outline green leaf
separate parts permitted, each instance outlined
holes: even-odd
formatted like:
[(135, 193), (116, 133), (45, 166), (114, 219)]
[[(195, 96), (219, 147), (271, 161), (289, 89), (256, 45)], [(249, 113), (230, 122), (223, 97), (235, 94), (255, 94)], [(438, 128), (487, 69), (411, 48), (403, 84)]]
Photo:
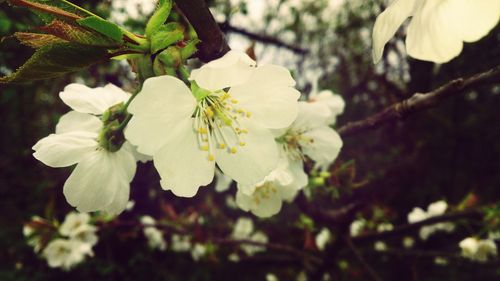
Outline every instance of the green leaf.
[(75, 8), (68, 5), (61, 1), (37, 0), (8, 0), (8, 3), (13, 6), (24, 7), (28, 8), (35, 12), (42, 12), (51, 16), (47, 18), (41, 17), (46, 20), (48, 19), (52, 19), (55, 17), (73, 21), (83, 18), (77, 11)]
[(67, 43), (67, 41), (53, 35), (47, 34), (30, 33), (24, 32), (16, 32), (14, 35), (22, 44), (33, 48), (39, 48), (44, 46), (49, 45), (60, 43)]
[(117, 42), (122, 43), (123, 41), (123, 33), (119, 26), (115, 24), (95, 16), (91, 16), (83, 19), (76, 20), (82, 26), (98, 32), (103, 35)]
[(120, 46), (120, 44), (114, 40), (109, 38), (94, 31), (90, 31), (81, 27), (69, 24), (65, 22), (58, 20), (53, 20), (50, 24), (40, 28), (44, 32), (51, 34), (67, 41), (86, 45), (97, 46), (115, 47), (116, 48)]
[(160, 27), (164, 24), (168, 17), (170, 13), (172, 6), (172, 1), (170, 0), (160, 0), (157, 8), (149, 20), (146, 26), (145, 32), (147, 37), (149, 38), (160, 29)]
[(57, 44), (47, 45), (37, 49), (33, 56), (11, 75), (0, 78), (0, 83), (22, 83), (30, 81), (40, 80), (57, 77), (71, 72), (75, 72), (87, 67), (102, 60), (107, 58), (108, 53), (106, 48), (86, 46), (73, 43), (59, 43)]

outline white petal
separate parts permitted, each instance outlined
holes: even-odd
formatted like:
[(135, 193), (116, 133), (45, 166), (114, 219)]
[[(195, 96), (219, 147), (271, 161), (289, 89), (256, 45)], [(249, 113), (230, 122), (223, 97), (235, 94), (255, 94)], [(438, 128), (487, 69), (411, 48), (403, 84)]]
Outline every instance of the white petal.
[(217, 192), (223, 192), (229, 189), (231, 185), (232, 181), (233, 180), (229, 177), (225, 175), (217, 169), (215, 171), (216, 178), (216, 182), (215, 189)]
[(82, 212), (89, 212), (107, 209), (109, 207), (111, 211), (117, 211), (116, 205), (109, 206), (113, 203), (120, 202), (123, 198), (123, 188), (129, 188), (129, 184), (135, 174), (136, 164), (134, 157), (130, 153), (121, 150), (114, 153), (100, 149), (92, 152), (79, 163), (66, 182), (63, 191), (68, 203), (75, 207)]
[(336, 159), (341, 149), (343, 144), (342, 140), (336, 131), (330, 128), (325, 126), (316, 128), (303, 134), (304, 137), (306, 137), (306, 141), (301, 141), (300, 144), (302, 149), (304, 153), (317, 163), (321, 165), (325, 165), (330, 164)]
[(56, 134), (61, 134), (76, 131), (84, 131), (89, 132), (98, 133), (102, 126), (102, 122), (96, 117), (92, 115), (75, 111), (70, 111), (62, 116), (59, 120), (58, 124), (56, 126)]
[(406, 48), (409, 56), (422, 60), (431, 61), (437, 63), (443, 63), (448, 61), (457, 56), (461, 52), (463, 45), (462, 39), (449, 27), (449, 16), (446, 9), (446, 1), (429, 1), (424, 4), (413, 17), (407, 31), (406, 44)]
[(97, 134), (93, 133), (77, 131), (58, 135), (59, 134), (52, 134), (38, 141), (32, 148), (34, 151), (33, 156), (38, 160), (48, 166), (55, 167), (64, 167), (72, 165), (79, 162), (84, 157), (96, 149), (98, 144), (96, 143)]
[(320, 127), (324, 127), (328, 123), (328, 119), (331, 115), (329, 108), (325, 104), (319, 103), (298, 102), (298, 115), (291, 127), (296, 130), (300, 132), (310, 130), (314, 128)]
[(208, 152), (201, 150), (198, 144), (197, 135), (193, 129), (193, 122), (191, 117), (169, 128), (169, 137), (163, 147), (153, 155), (154, 164), (162, 179), (161, 183), (164, 190), (171, 190), (175, 195), (183, 197), (193, 197), (197, 192), (199, 187), (207, 185), (213, 180), (215, 167), (215, 162), (208, 159)]
[(500, 17), (500, 1), (496, 0), (478, 0), (474, 1), (466, 0), (449, 0), (444, 3), (445, 7), (443, 10), (444, 15), (451, 30), (459, 36), (464, 42), (473, 42), (478, 40), (488, 34), (490, 30), (496, 26)]
[(115, 215), (119, 214), (126, 209), (129, 198), (130, 190), (130, 186), (127, 182), (127, 185), (124, 181), (123, 183), (117, 190), (113, 200), (109, 205), (104, 208), (104, 211), (110, 215)]
[(128, 111), (134, 115), (127, 127), (125, 131), (126, 138), (133, 144), (137, 146), (138, 151), (144, 154), (152, 155), (163, 145), (170, 134), (169, 128), (173, 126), (182, 120), (189, 119), (194, 110), (196, 105), (196, 101), (191, 92), (181, 80), (170, 76), (160, 76), (147, 79), (145, 82), (141, 91), (128, 107)]
[(245, 53), (236, 51), (230, 51), (219, 59), (210, 62), (204, 65), (200, 69), (192, 70), (190, 79), (195, 80), (198, 85), (202, 88), (213, 91), (241, 84), (248, 80), (255, 68), (256, 63)]
[(402, 24), (412, 13), (417, 0), (395, 0), (391, 5), (378, 16), (375, 22), (373, 30), (373, 47), (372, 54), (374, 63), (377, 63), (382, 57), (385, 44), (391, 39)]
[(114, 85), (109, 84), (105, 87), (91, 88), (81, 84), (70, 84), (64, 88), (64, 89), (59, 95), (64, 102), (74, 110), (79, 112), (100, 115), (110, 107), (124, 101), (128, 100), (130, 95)]
[[(301, 159), (294, 159), (296, 160), (291, 160), (290, 159), (288, 168), (290, 173), (293, 177), (293, 181), (289, 184), (285, 186), (292, 190), (299, 190), (305, 187), (308, 183), (308, 177), (304, 170), (303, 165), (303, 163)], [(288, 198), (293, 197), (291, 196), (287, 196), (286, 194), (282, 194), (282, 197), (287, 200), (289, 200)]]
[(241, 107), (251, 113), (251, 119), (267, 128), (276, 129), (284, 128), (288, 126), (294, 121), (297, 116), (297, 101), (300, 96), (300, 92), (293, 88), (295, 82), (287, 69), (279, 66), (268, 65), (258, 67), (248, 81), (244, 84), (234, 87), (229, 90), (229, 94), (233, 96)]
[(274, 138), (268, 129), (263, 128), (249, 121), (242, 120), (241, 124), (248, 130), (248, 134), (242, 134), (243, 139), (245, 146), (237, 146), (238, 142), (230, 131), (226, 128), (226, 135), (230, 144), (236, 144), (230, 147), (237, 147), (237, 152), (233, 154), (226, 149), (217, 149), (216, 160), (217, 164), (223, 173), (232, 178), (237, 182), (243, 185), (255, 185), (261, 181), (277, 167), (279, 158), (278, 151)]

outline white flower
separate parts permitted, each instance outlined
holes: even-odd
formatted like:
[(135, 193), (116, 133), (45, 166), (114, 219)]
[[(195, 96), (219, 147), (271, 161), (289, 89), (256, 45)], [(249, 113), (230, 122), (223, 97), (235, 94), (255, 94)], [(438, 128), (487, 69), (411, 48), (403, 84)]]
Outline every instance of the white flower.
[(254, 227), (253, 222), (250, 218), (240, 217), (236, 222), (232, 232), (231, 237), (235, 239), (244, 239), (249, 238), (253, 231), (254, 231)]
[(278, 66), (270, 65), (255, 67), (255, 62), (244, 54), (231, 51), (220, 59), (211, 62), (192, 72), (191, 77), (195, 83), (192, 87), (193, 92), (179, 79), (169, 76), (152, 77), (146, 80), (141, 91), (128, 108), (134, 115), (125, 133), (128, 139), (138, 146), (139, 152), (153, 156), (154, 164), (162, 179), (161, 184), (164, 189), (171, 190), (176, 196), (193, 197), (200, 186), (204, 186), (212, 182), (216, 163), (224, 174), (241, 184), (249, 185), (258, 183), (276, 167), (278, 160), (278, 152), (270, 129), (278, 129), (288, 127), (297, 116), (297, 103), (300, 93), (293, 88), (295, 82), (287, 69)]
[(385, 242), (381, 241), (376, 241), (374, 245), (374, 249), (377, 251), (386, 251), (388, 248), (387, 244)]
[(186, 252), (190, 250), (192, 246), (190, 237), (186, 235), (183, 235), (173, 234), (171, 238), (172, 242), (172, 250), (176, 252)]
[[(265, 246), (255, 245), (245, 244), (241, 246), (241, 249), (249, 256), (251, 256), (259, 252), (265, 251)], [(257, 231), (248, 238), (250, 240), (254, 242), (262, 243), (266, 243), (268, 242), (268, 238), (266, 234), (260, 231)]]
[(269, 217), (276, 214), (280, 211), (283, 200), (289, 201), (293, 200), (298, 191), (307, 184), (307, 175), (303, 172), (302, 160), (289, 160), (282, 147), (279, 147), (280, 153), (280, 160), (278, 164), (278, 168), (273, 171), (260, 183), (255, 186), (245, 186), (238, 184), (238, 190), (236, 196), (236, 203), (243, 211), (250, 211), (257, 216), (262, 217)]
[(405, 236), (403, 239), (403, 246), (408, 249), (413, 247), (415, 243), (415, 241), (412, 237), (408, 236)]
[(193, 260), (198, 261), (201, 257), (205, 256), (207, 249), (207, 247), (206, 246), (202, 244), (196, 243), (191, 251), (191, 255), (193, 259)]
[(267, 273), (266, 276), (266, 281), (279, 281), (279, 280), (276, 275), (275, 275), (271, 273)]
[(32, 226), (34, 224), (38, 224), (39, 222), (43, 223), (43, 219), (41, 217), (37, 216), (33, 216), (30, 221), (23, 226), (23, 234), (27, 239), (27, 244), (33, 247), (35, 253), (38, 253), (41, 249), (42, 248), (41, 237), (39, 233), (38, 234), (37, 229)]
[[(422, 210), (422, 209), (417, 207), (412, 210), (408, 215), (408, 223), (415, 223), (432, 217), (441, 215), (445, 213), (448, 206), (446, 202), (442, 200), (432, 203), (428, 206), (427, 211)], [(453, 223), (438, 223), (433, 225), (425, 226), (421, 227), (419, 235), (422, 240), (426, 240), (434, 233), (438, 231), (452, 232), (455, 227)]]
[(248, 185), (238, 184), (238, 190), (236, 198), (238, 206), (245, 211), (250, 211), (260, 217), (269, 217), (279, 212), (283, 201), (292, 201), (299, 190), (308, 184), (308, 177), (303, 168), (303, 159), (307, 156), (316, 162), (316, 166), (327, 167), (336, 159), (342, 146), (342, 141), (339, 135), (327, 125), (327, 119), (330, 115), (330, 110), (323, 105), (304, 102), (299, 102), (299, 112), (297, 118), (290, 127), (282, 130), (273, 130), (276, 136), (280, 158), (277, 167), (263, 181), (254, 185)]
[(309, 102), (313, 103), (320, 104), (326, 107), (329, 111), (328, 117), (326, 119), (328, 124), (332, 125), (336, 123), (336, 119), (338, 115), (343, 114), (345, 106), (345, 101), (340, 95), (336, 94), (329, 90), (323, 90), (319, 92), (311, 92), (309, 96)]
[(331, 237), (331, 232), (326, 228), (322, 228), (320, 232), (316, 235), (315, 240), (316, 246), (317, 246), (319, 250), (324, 250), (326, 246), (326, 244), (330, 241)]
[(415, 58), (440, 63), (446, 62), (459, 55), (463, 47), (463, 42), (474, 42), (485, 36), (498, 22), (500, 15), (500, 1), (494, 0), (394, 0), (388, 8), (378, 16), (373, 29), (373, 56), (374, 62), (378, 62), (382, 55), (385, 44), (391, 39), (399, 28), (408, 17), (412, 18), (407, 30), (406, 47), (408, 55)]
[(350, 226), (350, 235), (353, 237), (360, 235), (365, 227), (366, 223), (366, 220), (362, 219), (358, 219), (354, 221), (353, 221)]
[(66, 216), (64, 221), (61, 225), (59, 231), (62, 235), (70, 237), (73, 237), (80, 227), (89, 224), (90, 220), (90, 215), (86, 213), (69, 212)]
[(445, 266), (449, 263), (447, 259), (443, 257), (435, 257), (434, 260), (434, 262), (436, 265)]
[(51, 242), (48, 245), (43, 251), (43, 255), (47, 260), (49, 266), (55, 268), (59, 267), (65, 270), (69, 270), (75, 265), (81, 263), (87, 255), (93, 255), (90, 245), (76, 240), (56, 239)]
[(53, 167), (64, 167), (77, 164), (71, 175), (65, 182), (63, 192), (68, 202), (82, 212), (87, 212), (103, 210), (111, 214), (118, 214), (124, 209), (128, 201), (130, 188), (129, 184), (135, 174), (136, 166), (136, 161), (133, 155), (133, 149), (126, 141), (117, 152), (107, 151), (98, 144), (97, 138), (104, 124), (96, 115), (101, 115), (110, 107), (125, 101), (129, 98), (129, 94), (110, 84), (102, 88), (92, 89), (80, 84), (69, 84), (60, 95), (61, 99), (74, 110), (62, 116), (56, 127), (56, 133), (40, 140), (33, 147), (35, 158), (47, 165)]
[(157, 249), (161, 251), (165, 250), (167, 246), (166, 242), (163, 236), (163, 232), (158, 229), (154, 226), (156, 222), (152, 217), (148, 216), (143, 216), (140, 218), (141, 224), (143, 224), (144, 225), (143, 230), (144, 235), (146, 238), (148, 242), (148, 246), (152, 249)]
[(389, 231), (393, 230), (394, 226), (390, 223), (382, 223), (377, 226), (377, 232), (382, 232)]
[[(267, 235), (261, 231), (254, 232), (254, 226), (253, 221), (249, 218), (242, 217), (237, 220), (232, 233), (231, 234), (231, 238), (238, 240), (249, 240), (262, 243), (267, 243), (268, 239)], [(256, 245), (243, 244), (241, 247), (244, 252), (248, 255), (252, 255), (258, 252), (265, 250), (265, 247)]]
[(462, 251), (461, 253), (463, 257), (467, 258), (474, 261), (483, 262), (487, 261), (489, 256), (497, 256), (497, 249), (496, 245), (494, 241), (490, 239), (478, 239), (474, 237), (468, 237), (460, 242), (459, 245)]

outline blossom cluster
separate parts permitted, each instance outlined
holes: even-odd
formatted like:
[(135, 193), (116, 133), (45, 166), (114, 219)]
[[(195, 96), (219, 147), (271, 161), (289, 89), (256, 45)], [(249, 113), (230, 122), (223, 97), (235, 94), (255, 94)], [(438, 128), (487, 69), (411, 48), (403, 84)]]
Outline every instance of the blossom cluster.
[(282, 201), (290, 201), (309, 182), (303, 163), (307, 159), (314, 160), (316, 169), (325, 169), (336, 159), (342, 146), (340, 136), (330, 127), (344, 108), (344, 101), (329, 91), (312, 94), (309, 101), (298, 101), (300, 94), (294, 87), (296, 83), (288, 70), (276, 65), (259, 65), (244, 53), (231, 51), (223, 57), (192, 71), (188, 83), (172, 76), (159, 76), (146, 79), (137, 95), (131, 95), (112, 85), (93, 89), (77, 84), (68, 85), (59, 97), (74, 110), (61, 117), (55, 133), (39, 141), (33, 148), (37, 159), (52, 167), (61, 167), (78, 164), (64, 186), (64, 194), (68, 202), (82, 212), (101, 211), (117, 215), (124, 209), (129, 198), (130, 184), (136, 169), (136, 161), (152, 159), (161, 179), (162, 188), (182, 197), (194, 197), (200, 187), (211, 184), (217, 171), (237, 182), (236, 202), (240, 208), (263, 217), (274, 215), (280, 210)]
[[(64, 270), (69, 270), (89, 257), (93, 256), (92, 247), (98, 242), (97, 227), (91, 224), (91, 217), (86, 213), (82, 213), (70, 212), (60, 226), (53, 226), (39, 217), (35, 217), (27, 224), (23, 227), (23, 233), (28, 240), (28, 244), (34, 248), (35, 252), (43, 251), (40, 254), (46, 259), (49, 266), (55, 268), (60, 268)], [(48, 228), (50, 231), (43, 231)]]

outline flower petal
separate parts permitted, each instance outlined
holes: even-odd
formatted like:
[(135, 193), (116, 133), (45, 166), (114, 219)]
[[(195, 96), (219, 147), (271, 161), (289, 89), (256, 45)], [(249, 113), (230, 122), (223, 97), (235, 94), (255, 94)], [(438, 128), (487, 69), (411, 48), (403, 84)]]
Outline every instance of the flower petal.
[(198, 85), (202, 88), (213, 91), (241, 84), (248, 80), (255, 68), (256, 63), (245, 53), (237, 51), (230, 51), (219, 59), (210, 62), (204, 65), (200, 69), (196, 69), (191, 72), (190, 80), (195, 80)]
[(64, 102), (74, 110), (79, 112), (100, 115), (110, 107), (124, 101), (128, 100), (130, 94), (111, 84), (106, 85), (105, 87), (91, 88), (81, 84), (74, 83), (65, 87), (63, 91), (59, 95)]
[(208, 153), (199, 148), (197, 136), (193, 128), (193, 120), (189, 118), (179, 122), (170, 128), (170, 136), (165, 143), (153, 156), (154, 164), (162, 179), (161, 184), (165, 190), (170, 190), (176, 195), (182, 197), (193, 197), (197, 192), (199, 187), (207, 185), (213, 181), (215, 166), (215, 162), (208, 159)]
[(458, 34), (461, 39), (466, 42), (473, 42), (478, 40), (488, 34), (492, 28), (496, 26), (500, 17), (500, 1), (496, 0), (483, 0), (479, 1), (461, 0), (449, 0), (445, 2), (445, 9), (443, 8), (444, 15), (450, 28), (454, 33)]
[(332, 163), (337, 157), (342, 147), (343, 143), (338, 133), (329, 127), (325, 126), (316, 128), (303, 134), (306, 140), (300, 142), (301, 147), (303, 152), (318, 164), (321, 165), (328, 165)]
[(84, 131), (89, 132), (98, 133), (102, 126), (102, 122), (96, 117), (92, 115), (75, 111), (70, 111), (62, 116), (59, 120), (58, 124), (56, 126), (56, 134), (61, 134), (76, 131)]
[(119, 186), (114, 197), (113, 201), (103, 209), (107, 214), (112, 215), (117, 215), (119, 214), (126, 209), (127, 204), (129, 200), (130, 190), (130, 184), (128, 183), (123, 182), (123, 184)]
[(135, 174), (136, 164), (134, 157), (128, 152), (121, 150), (113, 153), (101, 149), (93, 151), (84, 158), (76, 167), (66, 182), (64, 186), (63, 192), (69, 204), (75, 207), (82, 212), (89, 212), (108, 209), (113, 212), (118, 211), (117, 203), (122, 202), (124, 193), (118, 193), (124, 188), (128, 189), (130, 182)]
[(247, 130), (249, 134), (243, 134), (244, 146), (238, 146), (239, 141), (229, 128), (223, 127), (230, 148), (237, 148), (237, 152), (233, 154), (227, 149), (221, 149), (217, 150), (216, 160), (217, 164), (223, 173), (230, 177), (240, 184), (245, 185), (255, 185), (261, 181), (277, 167), (279, 158), (277, 146), (272, 135), (269, 130), (261, 127), (247, 120), (242, 120), (241, 123)]
[(373, 45), (372, 54), (374, 63), (377, 63), (382, 57), (385, 44), (391, 39), (402, 24), (412, 13), (417, 2), (416, 0), (395, 0), (391, 5), (378, 16), (375, 22), (372, 35)]
[(298, 102), (298, 115), (291, 127), (296, 130), (300, 132), (310, 130), (314, 128), (320, 127), (324, 127), (328, 124), (328, 119), (331, 115), (329, 108), (325, 104), (319, 103)]
[(300, 96), (300, 92), (293, 88), (295, 82), (287, 69), (279, 66), (268, 65), (258, 67), (248, 81), (244, 84), (234, 87), (229, 90), (229, 94), (235, 98), (243, 109), (250, 112), (252, 120), (268, 128), (275, 129), (285, 128), (291, 124), (297, 116), (297, 101)]
[(409, 56), (422, 60), (431, 61), (437, 63), (443, 63), (448, 61), (457, 56), (462, 51), (463, 45), (462, 39), (454, 32), (450, 28), (449, 22), (450, 18), (445, 4), (450, 1), (427, 1), (413, 17), (407, 31), (406, 44), (406, 48)]
[(143, 154), (152, 155), (165, 143), (170, 134), (168, 129), (184, 119), (189, 119), (196, 106), (196, 101), (191, 92), (183, 82), (175, 77), (167, 76), (160, 76), (147, 79), (145, 82), (141, 91), (128, 107), (128, 111), (134, 115), (127, 127), (125, 131), (126, 138), (133, 144), (137, 146), (137, 150)]
[(96, 141), (97, 135), (96, 133), (84, 132), (78, 131), (62, 134), (52, 134), (38, 141), (32, 148), (36, 152), (32, 153), (34, 157), (46, 165), (52, 167), (66, 167), (78, 163), (86, 155), (96, 149), (97, 145), (98, 145)]
[(263, 218), (272, 216), (276, 214), (280, 211), (282, 204), (282, 200), (279, 193), (275, 188), (274, 192), (266, 192), (266, 195), (261, 194), (258, 188), (253, 195), (245, 195), (242, 191), (238, 190), (236, 197), (236, 203), (242, 210), (247, 211), (251, 211), (255, 215)]

